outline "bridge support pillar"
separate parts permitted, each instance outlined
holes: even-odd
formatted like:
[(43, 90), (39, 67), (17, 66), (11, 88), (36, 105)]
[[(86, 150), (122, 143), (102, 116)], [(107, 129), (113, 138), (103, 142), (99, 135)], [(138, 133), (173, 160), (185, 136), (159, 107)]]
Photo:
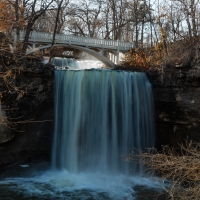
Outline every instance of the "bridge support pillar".
[(118, 65), (119, 63), (119, 51), (117, 50), (118, 51), (114, 53), (110, 53), (110, 59), (113, 63)]
[(110, 53), (110, 60), (114, 63), (116, 63), (116, 57), (114, 53)]
[(103, 50), (100, 50), (99, 53), (101, 55), (103, 55)]
[(111, 60), (114, 64), (115, 62), (115, 58), (114, 54), (111, 54)]
[(115, 64), (117, 64), (118, 66), (119, 62), (119, 51), (118, 49), (116, 54), (115, 58), (116, 56), (116, 60)]

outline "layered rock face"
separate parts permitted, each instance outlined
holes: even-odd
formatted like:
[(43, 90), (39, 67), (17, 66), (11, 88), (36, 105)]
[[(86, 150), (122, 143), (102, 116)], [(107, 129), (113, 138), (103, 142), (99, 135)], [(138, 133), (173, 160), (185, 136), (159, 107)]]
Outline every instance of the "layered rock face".
[(177, 145), (177, 143), (183, 143), (187, 138), (190, 140), (200, 141), (200, 67), (197, 66), (192, 68), (171, 67), (163, 69), (157, 74), (152, 75), (152, 74), (149, 75), (149, 79), (153, 86), (154, 95), (155, 103), (155, 111), (156, 131), (157, 147), (167, 144), (172, 145)]

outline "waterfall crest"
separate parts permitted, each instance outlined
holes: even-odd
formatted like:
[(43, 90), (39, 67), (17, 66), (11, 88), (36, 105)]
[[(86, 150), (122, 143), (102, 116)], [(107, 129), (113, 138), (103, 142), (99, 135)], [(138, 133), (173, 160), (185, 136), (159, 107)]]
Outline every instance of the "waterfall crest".
[(79, 69), (79, 65), (78, 65), (77, 61), (72, 58), (65, 58), (57, 57), (53, 57), (51, 62), (55, 67), (63, 69)]
[(131, 170), (129, 164), (122, 159), (120, 156), (130, 154), (133, 148), (143, 149), (154, 145), (153, 104), (152, 91), (151, 86), (145, 74), (143, 73), (93, 69), (91, 70), (55, 70), (55, 129), (52, 159), (52, 164), (54, 169), (66, 169), (70, 172), (76, 173), (86, 171), (98, 171), (108, 173), (120, 172), (127, 173)]
[(72, 58), (65, 58), (57, 57), (53, 57), (51, 63), (52, 61), (52, 63), (56, 68), (61, 69), (86, 69), (97, 68), (101, 68), (103, 67), (103, 63), (101, 61), (87, 60), (77, 60), (77, 61)]

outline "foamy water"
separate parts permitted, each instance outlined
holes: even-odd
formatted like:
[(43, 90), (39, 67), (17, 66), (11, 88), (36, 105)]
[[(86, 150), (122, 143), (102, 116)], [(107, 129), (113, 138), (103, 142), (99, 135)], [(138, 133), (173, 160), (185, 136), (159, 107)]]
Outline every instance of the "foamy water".
[(50, 170), (43, 172), (35, 170), (29, 171), (28, 176), (24, 173), (28, 170), (26, 166), (26, 168), (21, 169), (25, 171), (19, 176), (8, 177), (0, 180), (0, 199), (66, 199), (78, 199), (111, 200), (122, 200), (124, 199), (129, 200), (136, 199), (138, 191), (133, 188), (136, 186), (141, 186), (149, 190), (159, 191), (160, 184), (158, 181), (147, 178), (136, 176), (129, 176), (122, 175), (114, 176), (106, 174), (98, 173), (82, 173), (76, 174), (70, 173), (66, 170), (58, 171), (54, 171)]
[(103, 63), (100, 61), (86, 60), (78, 60), (77, 62), (79, 66), (79, 69), (85, 69), (98, 68), (102, 68), (103, 67)]
[[(95, 60), (76, 60), (72, 58), (65, 58), (57, 57), (53, 57), (52, 59), (52, 63), (55, 67), (57, 69), (70, 69), (77, 70), (88, 69), (97, 68), (101, 68), (103, 67), (103, 63), (101, 61)], [(44, 57), (43, 63), (46, 64), (47, 62), (47, 58)]]

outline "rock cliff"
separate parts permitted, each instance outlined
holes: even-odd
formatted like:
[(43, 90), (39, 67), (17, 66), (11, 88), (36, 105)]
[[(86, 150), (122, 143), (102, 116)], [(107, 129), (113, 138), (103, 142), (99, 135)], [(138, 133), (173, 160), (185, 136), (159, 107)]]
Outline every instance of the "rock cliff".
[(0, 123), (0, 166), (6, 166), (10, 164), (39, 161), (37, 160), (48, 160), (50, 159), (53, 128), (54, 111), (53, 106), (53, 71), (51, 70), (51, 66), (46, 66), (39, 65), (35, 68), (28, 68), (18, 75), (15, 85), (18, 89), (11, 91), (1, 89), (2, 93), (1, 101), (2, 101), (1, 117), (2, 123)]
[(177, 66), (175, 67), (167, 66), (156, 73), (149, 73), (148, 77), (153, 86), (155, 105), (155, 116), (156, 132), (157, 148), (161, 145), (167, 144), (172, 145), (177, 145), (177, 143), (182, 143), (186, 138), (191, 139), (196, 141), (200, 141), (200, 66), (188, 67), (181, 67)]

